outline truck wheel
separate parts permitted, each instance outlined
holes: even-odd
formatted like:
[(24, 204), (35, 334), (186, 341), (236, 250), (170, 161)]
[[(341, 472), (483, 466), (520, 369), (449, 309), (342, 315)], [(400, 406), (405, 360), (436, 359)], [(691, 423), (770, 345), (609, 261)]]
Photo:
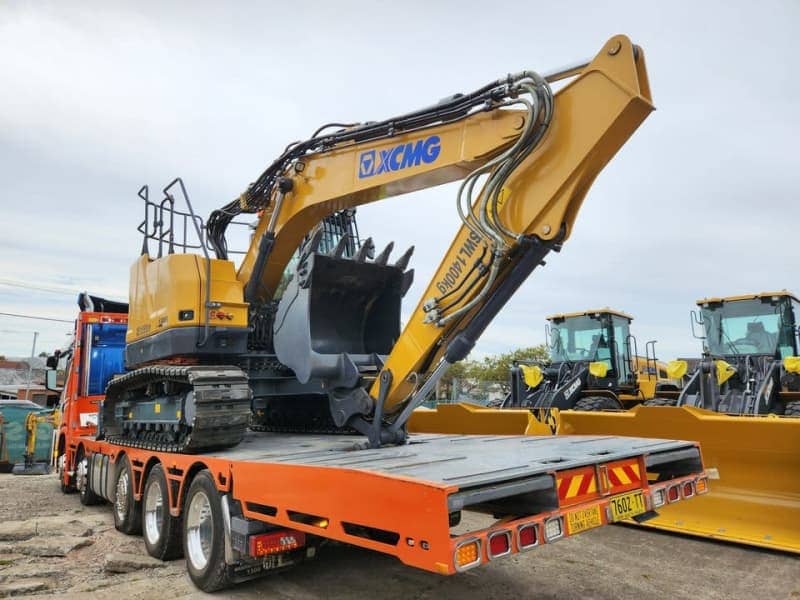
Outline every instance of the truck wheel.
[(677, 399), (673, 398), (654, 397), (645, 401), (643, 404), (646, 406), (676, 406), (677, 402)]
[(58, 457), (56, 461), (57, 469), (57, 474), (59, 478), (60, 488), (61, 492), (65, 494), (71, 494), (75, 492), (76, 488), (74, 480), (70, 481), (66, 478), (68, 477), (65, 466), (66, 455), (62, 453)]
[(616, 410), (622, 409), (622, 406), (612, 398), (603, 396), (590, 396), (579, 399), (574, 406), (574, 410), (583, 411), (593, 411)]
[(787, 402), (785, 406), (784, 416), (792, 418), (800, 418), (800, 401)]
[(143, 517), (142, 527), (144, 540), (147, 551), (152, 557), (162, 560), (169, 560), (180, 557), (182, 548), (180, 536), (181, 526), (181, 518), (172, 517), (169, 512), (168, 491), (168, 485), (162, 465), (158, 464), (151, 469), (145, 485), (142, 503)]
[(211, 473), (206, 469), (198, 473), (191, 484), (185, 501), (183, 523), (183, 549), (190, 578), (197, 587), (206, 592), (212, 592), (228, 587), (231, 583), (225, 561), (225, 535), (221, 503), (222, 499), (216, 487)]
[[(99, 504), (102, 500), (91, 488), (88, 475), (89, 469), (89, 461), (81, 449), (76, 456), (75, 471), (75, 487), (79, 493), (80, 502), (85, 506), (89, 506)], [(64, 485), (62, 478), (62, 490)]]
[(128, 456), (124, 455), (118, 466), (113, 507), (114, 519), (116, 529), (128, 535), (141, 534), (141, 502), (134, 501), (133, 474)]

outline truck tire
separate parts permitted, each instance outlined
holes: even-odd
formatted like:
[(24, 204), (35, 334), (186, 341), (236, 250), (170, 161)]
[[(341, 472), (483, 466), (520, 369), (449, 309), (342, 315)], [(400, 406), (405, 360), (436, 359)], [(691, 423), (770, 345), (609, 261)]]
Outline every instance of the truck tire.
[(619, 410), (623, 408), (617, 401), (612, 398), (604, 396), (586, 396), (588, 397), (581, 398), (575, 403), (574, 410), (583, 411), (594, 411), (615, 410)]
[(182, 548), (181, 540), (182, 518), (170, 516), (169, 508), (168, 483), (161, 464), (157, 464), (150, 471), (146, 481), (142, 501), (142, 524), (143, 536), (148, 555), (161, 560), (172, 560), (181, 556)]
[[(82, 450), (78, 450), (76, 457), (75, 468), (75, 474), (74, 478), (75, 482), (74, 487), (78, 491), (81, 504), (85, 506), (89, 506), (98, 504), (102, 502), (102, 498), (93, 491), (90, 486), (88, 473), (89, 469), (89, 461)], [(62, 491), (64, 484), (62, 478)]]
[(206, 592), (217, 591), (229, 586), (231, 583), (225, 559), (225, 535), (221, 503), (222, 499), (217, 489), (210, 471), (206, 469), (197, 474), (190, 485), (183, 509), (183, 550), (190, 579), (197, 587)]
[(116, 529), (128, 535), (133, 535), (141, 533), (141, 502), (135, 500), (133, 487), (134, 479), (132, 470), (128, 456), (124, 455), (118, 465), (114, 493), (113, 512)]
[(784, 416), (791, 418), (800, 418), (800, 401), (787, 402), (785, 406)]
[(676, 406), (677, 402), (677, 399), (671, 398), (655, 397), (645, 401), (642, 405), (649, 406)]

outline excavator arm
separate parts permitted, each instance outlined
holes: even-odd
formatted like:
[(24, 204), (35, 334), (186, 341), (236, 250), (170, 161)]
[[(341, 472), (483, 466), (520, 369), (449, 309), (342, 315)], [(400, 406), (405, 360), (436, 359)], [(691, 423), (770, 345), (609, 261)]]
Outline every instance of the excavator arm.
[[(409, 412), (428, 392), (449, 365), (465, 357), (493, 317), (549, 251), (558, 249), (569, 236), (581, 203), (595, 177), (653, 109), (642, 51), (623, 36), (616, 36), (584, 67), (544, 78), (528, 71), (496, 82), (471, 95), (483, 94), (482, 106), (453, 115), (446, 103), (439, 123), (423, 122), (423, 126), (403, 128), (407, 119), (368, 140), (370, 125), (355, 127), (330, 148), (295, 157), (273, 181), (268, 198), (258, 198), (258, 181), (238, 200), (241, 210), (264, 210), (252, 244), (238, 271), (249, 302), (269, 300), (296, 248), (323, 218), (338, 210), (461, 179), (458, 202), (462, 224), (424, 294), (372, 383), (368, 399), (340, 398), (342, 423), (356, 412), (346, 406), (372, 404), (376, 420), (405, 408), (396, 421), (405, 422)], [(548, 84), (564, 75), (577, 75), (554, 95)], [(409, 209), (409, 214), (424, 221), (425, 209)]]

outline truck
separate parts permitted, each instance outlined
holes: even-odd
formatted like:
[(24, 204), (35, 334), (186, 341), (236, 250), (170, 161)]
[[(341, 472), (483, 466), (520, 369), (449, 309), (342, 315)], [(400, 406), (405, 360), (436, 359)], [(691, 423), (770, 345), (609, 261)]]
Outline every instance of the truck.
[[(120, 334), (128, 325), (126, 312), (99, 312), (84, 306), (76, 319), (74, 350), (68, 358), (67, 379), (60, 406), (62, 417), (57, 439), (58, 477), (63, 493), (77, 493), (82, 504), (110, 503), (116, 529), (128, 535), (142, 534), (148, 554), (165, 561), (185, 557), (189, 577), (201, 590), (214, 591), (313, 559), (324, 544), (340, 542), (391, 555), (408, 565), (443, 575), (455, 574), (628, 518), (645, 520), (662, 508), (705, 494), (709, 485), (698, 444), (691, 442), (605, 436), (553, 436), (544, 428), (537, 436), (410, 434), (408, 444), (365, 449), (360, 436), (249, 432), (235, 448), (191, 454), (136, 448), (97, 439), (98, 389), (111, 377), (125, 346)], [(461, 525), (465, 513), (481, 515), (472, 528)]]
[[(624, 36), (614, 36), (592, 60), (544, 75), (525, 69), (418, 110), (381, 121), (324, 125), (307, 139), (288, 146), (243, 193), (203, 219), (196, 215), (183, 180), (175, 177), (155, 200), (146, 185), (139, 190), (145, 209), (141, 253), (131, 267), (127, 307), (84, 298), (86, 332), (77, 332), (64, 405), (58, 457), (62, 488), (78, 490), (82, 502), (111, 501), (117, 529), (130, 535), (142, 531), (149, 554), (162, 560), (184, 555), (191, 580), (208, 592), (313, 557), (324, 540), (344, 542), (392, 554), (407, 564), (448, 575), (624, 518), (648, 518), (660, 506), (702, 494), (707, 486), (699, 449), (694, 442), (585, 438), (411, 435), (407, 423), (450, 365), (466, 357), (486, 328), (532, 272), (567, 241), (591, 182), (653, 109), (642, 50)], [(372, 238), (361, 239), (355, 221), (355, 208), (393, 196), (461, 179), (456, 205), (460, 227), (412, 314), (401, 328), (400, 304), (413, 283), (412, 248), (391, 261), (392, 241), (378, 253)], [(228, 244), (228, 228), (254, 214), (249, 244), (237, 268)], [(460, 530), (463, 510), (489, 515), (490, 523)], [(423, 222), (427, 214), (408, 205), (408, 217)], [(551, 83), (571, 79), (554, 93)]]

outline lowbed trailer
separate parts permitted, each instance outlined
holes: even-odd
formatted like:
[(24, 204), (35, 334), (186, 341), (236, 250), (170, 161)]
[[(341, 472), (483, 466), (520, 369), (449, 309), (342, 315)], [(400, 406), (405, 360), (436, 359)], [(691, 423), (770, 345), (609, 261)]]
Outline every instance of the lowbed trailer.
[[(359, 437), (250, 433), (234, 450), (196, 455), (163, 453), (115, 445), (81, 435), (67, 440), (70, 455), (83, 459), (74, 475), (84, 503), (104, 499), (112, 502), (117, 529), (136, 534), (142, 526), (148, 551), (159, 558), (177, 557), (183, 550), (191, 579), (199, 588), (210, 591), (312, 558), (323, 541), (334, 540), (397, 556), (403, 563), (446, 576), (631, 516), (646, 517), (661, 505), (704, 493), (708, 489), (698, 446), (688, 442), (597, 436), (556, 437), (413, 435), (410, 444), (362, 451)], [(476, 531), (460, 531), (461, 511), (474, 511), (499, 517), (493, 524)]]

